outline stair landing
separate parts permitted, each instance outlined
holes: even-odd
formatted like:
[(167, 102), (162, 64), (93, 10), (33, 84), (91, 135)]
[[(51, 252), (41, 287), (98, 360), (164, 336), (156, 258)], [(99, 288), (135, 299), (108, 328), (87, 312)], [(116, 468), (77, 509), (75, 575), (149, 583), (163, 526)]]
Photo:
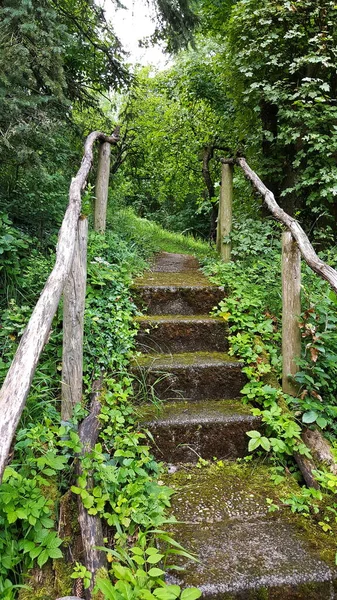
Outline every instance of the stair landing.
[[(329, 600), (337, 597), (337, 572), (333, 565), (334, 541), (317, 532), (305, 518), (292, 515), (289, 509), (268, 514), (267, 497), (277, 502), (280, 491), (271, 481), (267, 467), (255, 464), (239, 465), (224, 461), (223, 465), (198, 468), (189, 465), (169, 468), (175, 472), (167, 476), (167, 483), (176, 490), (172, 503), (172, 511), (178, 522), (169, 528), (172, 535), (196, 557), (197, 561), (178, 559), (177, 563), (184, 570), (169, 573), (168, 582), (188, 587), (197, 586), (202, 590), (204, 599), (242, 600)], [(282, 492), (286, 496), (296, 491), (296, 484), (290, 481), (283, 484)]]

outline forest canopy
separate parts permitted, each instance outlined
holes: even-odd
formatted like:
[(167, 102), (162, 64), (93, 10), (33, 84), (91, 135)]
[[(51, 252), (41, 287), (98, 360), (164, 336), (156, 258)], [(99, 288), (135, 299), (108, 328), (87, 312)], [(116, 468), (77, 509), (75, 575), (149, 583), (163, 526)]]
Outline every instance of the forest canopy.
[[(172, 56), (171, 65), (161, 72), (133, 69), (113, 27), (100, 6), (91, 0), (23, 0), (19, 2), (5, 0), (0, 7), (0, 159), (0, 208), (20, 225), (42, 238), (60, 223), (74, 157), (79, 155), (83, 136), (96, 127), (111, 130), (118, 123), (122, 129), (122, 139), (114, 160), (115, 187), (120, 189), (118, 202), (132, 205), (144, 215), (156, 214), (161, 222), (182, 231), (187, 229), (209, 236), (213, 232), (219, 188), (219, 155), (244, 154), (250, 159), (287, 212), (301, 216), (309, 231), (324, 230), (327, 238), (334, 239), (337, 219), (336, 156), (337, 149), (336, 62), (337, 9), (334, 2), (307, 0), (285, 1), (248, 0), (219, 2), (215, 0), (157, 0), (152, 2), (157, 20), (153, 41), (161, 39)], [(247, 210), (252, 208), (251, 196), (240, 177), (236, 186), (238, 198), (243, 190), (248, 201)]]

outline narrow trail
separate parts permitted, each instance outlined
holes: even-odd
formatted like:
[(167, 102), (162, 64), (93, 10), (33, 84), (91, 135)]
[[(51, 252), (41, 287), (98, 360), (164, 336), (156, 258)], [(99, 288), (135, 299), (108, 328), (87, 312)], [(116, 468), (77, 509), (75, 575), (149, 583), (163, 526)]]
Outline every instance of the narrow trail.
[[(144, 424), (151, 432), (155, 442), (153, 449), (155, 456), (168, 464), (167, 482), (178, 491), (173, 498), (172, 511), (179, 522), (171, 527), (176, 539), (197, 556), (200, 562), (182, 561), (184, 570), (170, 576), (170, 582), (186, 586), (197, 586), (202, 590), (204, 598), (230, 600), (329, 600), (337, 597), (337, 571), (326, 557), (324, 543), (312, 530), (309, 522), (286, 511), (269, 513), (266, 498), (274, 499), (281, 494), (271, 482), (269, 468), (253, 461), (247, 464), (234, 461), (247, 455), (248, 438), (246, 432), (260, 427), (259, 421), (240, 400), (240, 391), (245, 381), (240, 362), (227, 355), (226, 325), (219, 319), (209, 316), (210, 310), (223, 298), (224, 292), (210, 283), (199, 270), (198, 262), (193, 257), (179, 254), (162, 253), (157, 258), (152, 270), (135, 283), (141, 309), (146, 307), (146, 315), (139, 318), (138, 346), (142, 354), (132, 368), (140, 387), (154, 393), (163, 403), (160, 411), (150, 403), (144, 410)], [(287, 482), (282, 491), (284, 498), (294, 490)], [(201, 466), (200, 459), (213, 461), (209, 466)]]

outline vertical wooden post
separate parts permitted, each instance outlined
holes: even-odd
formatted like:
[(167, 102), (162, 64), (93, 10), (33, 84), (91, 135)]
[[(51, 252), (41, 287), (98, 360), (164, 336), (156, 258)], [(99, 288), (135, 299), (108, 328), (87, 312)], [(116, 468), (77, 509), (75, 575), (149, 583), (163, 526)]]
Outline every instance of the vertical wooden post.
[(233, 166), (229, 164), (223, 163), (222, 166), (222, 178), (220, 195), (218, 219), (217, 230), (217, 250), (219, 251), (224, 262), (230, 262), (231, 258), (231, 242), (223, 242), (224, 237), (229, 237), (232, 230), (232, 213), (233, 191)]
[(300, 289), (301, 287), (301, 256), (297, 244), (293, 238), (291, 233), (288, 231), (282, 234), (282, 358), (283, 362), (282, 383), (282, 388), (285, 393), (296, 396), (298, 391), (297, 386), (289, 378), (289, 376), (294, 376), (298, 370), (295, 359), (301, 356), (301, 332), (299, 326), (299, 318), (301, 311)]
[(98, 168), (95, 192), (96, 199), (95, 203), (94, 226), (94, 230), (104, 234), (106, 227), (106, 216), (107, 208), (108, 192), (110, 169), (110, 161), (111, 147), (110, 143), (105, 142), (100, 145), (99, 151)]
[(78, 223), (77, 236), (74, 257), (71, 271), (64, 288), (63, 323), (62, 391), (61, 418), (66, 421), (71, 419), (74, 406), (82, 400), (83, 356), (83, 340), (84, 314), (86, 290), (87, 256), (88, 219), (80, 217)]

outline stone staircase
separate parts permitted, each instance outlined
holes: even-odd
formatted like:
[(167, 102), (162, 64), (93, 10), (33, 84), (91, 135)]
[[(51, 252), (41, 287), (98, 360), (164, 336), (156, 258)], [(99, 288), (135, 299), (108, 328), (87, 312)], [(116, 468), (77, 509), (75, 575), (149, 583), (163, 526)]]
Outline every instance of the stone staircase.
[[(337, 572), (330, 559), (332, 554), (318, 534), (312, 532), (308, 523), (287, 513), (268, 513), (266, 499), (276, 497), (276, 491), (270, 479), (268, 468), (257, 464), (239, 464), (233, 460), (247, 455), (248, 438), (246, 432), (260, 427), (259, 421), (240, 401), (240, 391), (244, 383), (242, 364), (227, 355), (226, 327), (220, 320), (209, 316), (209, 312), (224, 296), (223, 290), (212, 286), (199, 270), (198, 262), (192, 256), (162, 253), (157, 258), (152, 270), (135, 283), (140, 308), (146, 307), (146, 315), (139, 318), (138, 346), (142, 354), (131, 367), (135, 378), (135, 390), (161, 400), (159, 411), (156, 402), (146, 406), (142, 412), (143, 424), (152, 432), (154, 455), (168, 464), (167, 483), (177, 490), (171, 508), (178, 522), (173, 528), (176, 539), (198, 557), (198, 562), (183, 559), (183, 570), (169, 576), (169, 581), (184, 586), (196, 586), (203, 590), (203, 598), (229, 600), (275, 600), (284, 599), (329, 600), (337, 597)], [(211, 460), (215, 457), (219, 460), (208, 467), (201, 467), (199, 459)]]

